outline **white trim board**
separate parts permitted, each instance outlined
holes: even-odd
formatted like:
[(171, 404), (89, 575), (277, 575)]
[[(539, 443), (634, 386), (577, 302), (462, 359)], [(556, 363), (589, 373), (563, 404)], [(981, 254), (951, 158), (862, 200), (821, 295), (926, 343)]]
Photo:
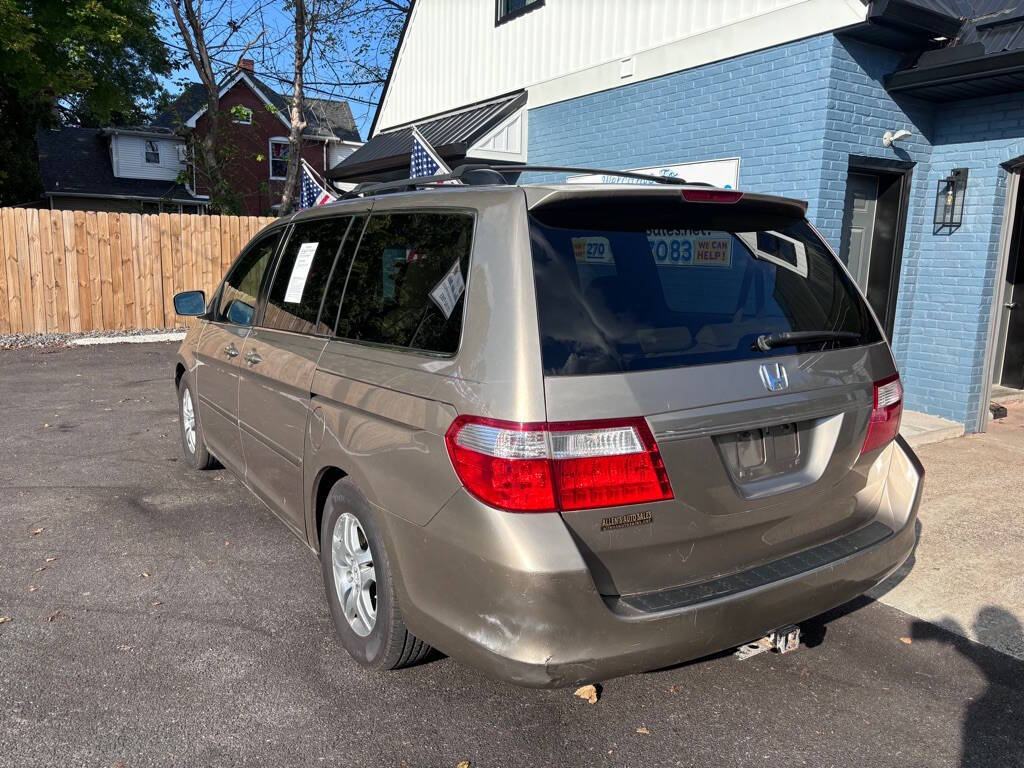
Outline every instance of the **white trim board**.
[[(237, 84), (239, 80), (244, 80), (250, 89), (267, 105), (274, 107), (276, 115), (286, 127), (290, 127), (290, 123), (261, 89), (257, 87), (245, 70), (239, 70), (236, 74), (227, 80), (218, 93), (218, 98), (221, 98)], [(207, 110), (208, 106), (205, 103), (198, 111), (185, 121), (185, 125), (190, 128), (195, 128), (198, 118), (202, 116)]]
[(856, 0), (846, 0), (837, 7), (835, 0), (807, 0), (802, 3), (691, 36), (632, 55), (633, 75), (622, 77), (622, 59), (616, 59), (596, 66), (528, 86), (528, 109), (547, 105), (690, 69), (834, 31), (864, 21), (866, 17), (866, 7)]
[(527, 162), (528, 134), (528, 111), (524, 106), (504, 120), (488, 134), (477, 142), (466, 154), (472, 157), (484, 159)]

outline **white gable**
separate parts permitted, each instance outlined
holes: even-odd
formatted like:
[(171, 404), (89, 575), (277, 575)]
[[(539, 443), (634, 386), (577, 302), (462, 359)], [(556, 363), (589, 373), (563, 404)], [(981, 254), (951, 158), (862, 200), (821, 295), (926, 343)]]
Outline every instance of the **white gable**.
[[(119, 133), (111, 136), (111, 159), (114, 176), (120, 178), (149, 179), (156, 180), (173, 181), (186, 166), (181, 157), (179, 149), (185, 145), (181, 139), (169, 136), (165, 137), (145, 136)], [(157, 162), (147, 162), (146, 157), (146, 141), (152, 141), (157, 154), (149, 159)]]
[(379, 109), (375, 132), (523, 88), (528, 88), (530, 108), (697, 66), (865, 21), (867, 7), (859, 0), (545, 0), (545, 4), (496, 26), (494, 0), (417, 0), (390, 82)]

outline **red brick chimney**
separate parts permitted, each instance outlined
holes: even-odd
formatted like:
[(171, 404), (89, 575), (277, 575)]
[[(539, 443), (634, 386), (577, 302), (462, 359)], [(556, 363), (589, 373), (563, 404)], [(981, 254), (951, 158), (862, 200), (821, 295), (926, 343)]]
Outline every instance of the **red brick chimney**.
[(254, 73), (254, 60), (247, 58), (240, 58), (237, 64), (237, 69), (244, 70), (250, 73)]

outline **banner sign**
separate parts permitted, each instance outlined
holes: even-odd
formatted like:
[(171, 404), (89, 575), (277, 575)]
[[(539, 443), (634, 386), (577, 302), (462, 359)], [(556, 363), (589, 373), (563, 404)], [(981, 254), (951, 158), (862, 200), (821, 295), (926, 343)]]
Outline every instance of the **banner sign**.
[[(630, 172), (653, 176), (658, 176), (684, 179), (688, 182), (700, 182), (726, 189), (734, 189), (738, 187), (739, 181), (740, 157), (635, 169), (630, 169)], [(567, 177), (567, 182), (575, 184), (637, 184), (656, 183), (606, 174), (593, 174)]]

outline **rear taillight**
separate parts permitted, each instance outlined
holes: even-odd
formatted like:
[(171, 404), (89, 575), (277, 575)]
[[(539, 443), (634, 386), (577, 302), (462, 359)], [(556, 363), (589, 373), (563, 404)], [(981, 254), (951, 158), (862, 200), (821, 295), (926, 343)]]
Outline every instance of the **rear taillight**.
[(865, 439), (861, 453), (865, 453), (884, 446), (896, 438), (899, 430), (903, 405), (903, 389), (898, 374), (874, 383), (874, 394), (873, 407)]
[(644, 418), (559, 423), (516, 423), (471, 416), (459, 416), (446, 432), (447, 449), (458, 477), (469, 492), (489, 505), (510, 511), (536, 512), (618, 506), (672, 499), (672, 490), (658, 447)]

